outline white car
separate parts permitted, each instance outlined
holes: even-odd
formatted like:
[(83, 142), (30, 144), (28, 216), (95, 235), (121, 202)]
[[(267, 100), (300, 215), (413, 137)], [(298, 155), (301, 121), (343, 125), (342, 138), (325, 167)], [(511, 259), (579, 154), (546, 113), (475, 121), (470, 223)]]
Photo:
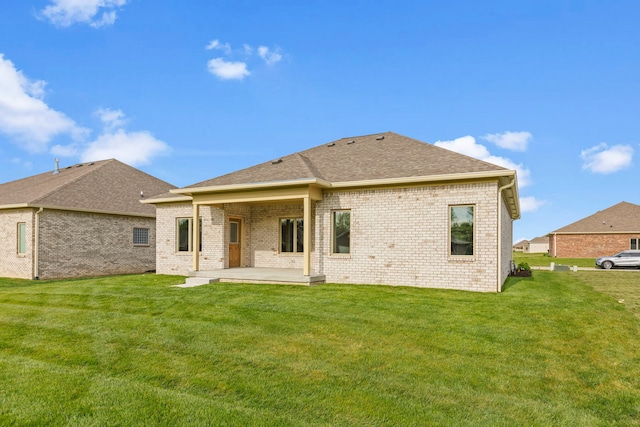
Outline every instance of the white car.
[(596, 258), (596, 266), (605, 269), (610, 269), (614, 267), (633, 267), (640, 268), (640, 250), (627, 250), (616, 254), (612, 256), (600, 257)]

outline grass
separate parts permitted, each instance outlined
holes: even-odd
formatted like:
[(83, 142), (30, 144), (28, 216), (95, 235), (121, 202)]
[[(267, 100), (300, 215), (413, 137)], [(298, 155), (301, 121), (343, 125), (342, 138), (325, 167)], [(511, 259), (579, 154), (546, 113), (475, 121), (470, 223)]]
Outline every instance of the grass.
[[(533, 278), (510, 278), (500, 295), (400, 287), (325, 285), (314, 287), (220, 284), (184, 289), (169, 287), (181, 278), (154, 275), (43, 282), (0, 279), (0, 426), (43, 425), (97, 426), (104, 425), (357, 425), (361, 426), (462, 425), (640, 425), (640, 320), (615, 298), (595, 290), (616, 277), (596, 272), (574, 274), (535, 271)], [(599, 275), (595, 280), (584, 279), (583, 274)]]
[(579, 267), (595, 267), (595, 258), (556, 258), (548, 256), (546, 253), (531, 253), (513, 252), (512, 257), (516, 264), (516, 265), (521, 262), (525, 262), (534, 267), (549, 267), (550, 263), (553, 262), (557, 265), (559, 264), (572, 266), (576, 265)]

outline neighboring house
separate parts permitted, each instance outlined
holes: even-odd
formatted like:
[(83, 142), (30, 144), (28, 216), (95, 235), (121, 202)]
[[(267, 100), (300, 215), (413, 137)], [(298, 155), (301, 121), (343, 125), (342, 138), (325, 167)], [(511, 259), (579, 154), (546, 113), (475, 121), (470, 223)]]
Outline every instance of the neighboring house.
[(352, 284), (383, 284), (499, 292), (509, 272), (512, 249), (512, 222), (520, 216), (516, 175), (513, 171), (416, 140), (390, 132), (342, 139), (170, 192), (144, 202), (157, 204), (157, 273), (184, 275), (234, 267), (265, 267), (300, 270), (305, 276), (321, 275), (325, 281)]
[(513, 251), (518, 252), (525, 252), (525, 249), (529, 246), (527, 246), (529, 242), (528, 240), (522, 240), (513, 245)]
[(529, 241), (528, 242), (524, 252), (528, 253), (545, 253), (545, 254), (549, 252), (549, 236), (540, 236), (542, 237), (537, 237)]
[(139, 203), (145, 197), (166, 192), (176, 187), (116, 160), (111, 159), (74, 165), (0, 185), (0, 276), (31, 279), (36, 278), (43, 279), (143, 272), (155, 269), (155, 206)]
[(605, 255), (611, 255), (624, 250), (633, 249), (640, 249), (640, 205), (622, 202), (550, 233), (549, 235), (550, 255), (556, 257), (592, 258)]

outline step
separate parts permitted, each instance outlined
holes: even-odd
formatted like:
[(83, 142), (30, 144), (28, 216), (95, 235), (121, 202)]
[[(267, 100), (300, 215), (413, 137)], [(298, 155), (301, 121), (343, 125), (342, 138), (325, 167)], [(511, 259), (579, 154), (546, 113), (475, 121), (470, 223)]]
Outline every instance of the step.
[(220, 280), (216, 278), (193, 277), (190, 277), (186, 279), (185, 283), (180, 285), (176, 285), (176, 287), (187, 288), (191, 287), (195, 287), (212, 283), (218, 282)]

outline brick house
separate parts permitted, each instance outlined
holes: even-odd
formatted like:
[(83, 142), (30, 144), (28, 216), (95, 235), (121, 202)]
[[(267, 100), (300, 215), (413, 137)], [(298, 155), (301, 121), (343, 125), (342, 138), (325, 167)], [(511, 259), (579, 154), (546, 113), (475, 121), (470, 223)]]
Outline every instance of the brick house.
[(157, 271), (164, 274), (199, 275), (235, 267), (297, 269), (306, 277), (316, 277), (321, 281), (351, 284), (380, 284), (457, 289), (492, 292), (500, 291), (509, 271), (512, 239), (512, 222), (520, 216), (516, 172), (393, 133), (378, 134), (342, 139), (170, 192), (145, 201), (157, 205)]
[(0, 261), (0, 276), (31, 279), (36, 278), (44, 279), (144, 272), (155, 269), (155, 206), (139, 203), (145, 197), (166, 192), (176, 187), (116, 160), (112, 159), (74, 165), (0, 185)]
[(624, 201), (613, 206), (554, 231), (549, 234), (550, 255), (556, 257), (591, 258), (606, 255), (611, 255), (624, 250), (633, 249), (640, 249), (640, 206)]

